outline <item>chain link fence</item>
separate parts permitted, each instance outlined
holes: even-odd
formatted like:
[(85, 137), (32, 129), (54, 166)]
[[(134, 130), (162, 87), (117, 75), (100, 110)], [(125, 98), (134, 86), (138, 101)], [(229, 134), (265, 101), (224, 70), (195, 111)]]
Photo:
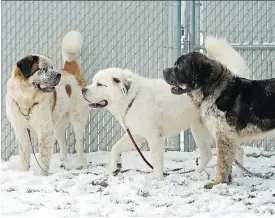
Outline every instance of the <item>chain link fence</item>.
[[(180, 42), (179, 36), (182, 31), (182, 53), (197, 50), (203, 51), (203, 38), (208, 35), (212, 35), (227, 38), (244, 57), (250, 68), (251, 73), (248, 77), (254, 79), (268, 78), (275, 77), (275, 3), (271, 1), (191, 1), (182, 1), (182, 8), (177, 1), (7, 1), (1, 2), (2, 8), (2, 29), (1, 86), (2, 90), (1, 139), (1, 160), (7, 160), (10, 156), (18, 153), (14, 133), (6, 117), (5, 106), (6, 83), (11, 74), (12, 69), (18, 59), (30, 53), (40, 53), (51, 57), (57, 68), (62, 68), (61, 51), (61, 45), (62, 37), (70, 30), (77, 29), (82, 33), (84, 41), (81, 57), (84, 77), (89, 84), (93, 76), (98, 70), (110, 67), (128, 68), (141, 75), (152, 78), (161, 78), (163, 69), (172, 64), (180, 54), (179, 48)], [(84, 142), (85, 153), (101, 150), (109, 150), (124, 133), (119, 124), (109, 112), (104, 110), (91, 110), (85, 129)], [(191, 133), (188, 129), (179, 137), (166, 138), (166, 150), (176, 150), (193, 151), (196, 147)], [(247, 143), (252, 146), (262, 147), (266, 150), (273, 151), (275, 147), (275, 139), (271, 137)], [(71, 154), (75, 152), (75, 139), (72, 127), (68, 126), (66, 130), (66, 138)], [(180, 27), (180, 16), (182, 12), (182, 29)], [(56, 143), (54, 151), (58, 152), (59, 148)], [(33, 138), (37, 152), (37, 142)], [(145, 144), (144, 149), (148, 149)]]
[[(275, 78), (275, 1), (193, 1), (188, 3), (187, 8), (187, 20), (185, 20), (186, 35), (186, 39), (190, 44), (190, 51), (203, 51), (203, 45), (204, 37), (210, 35), (226, 38), (244, 58), (247, 62), (251, 73), (246, 78), (255, 79)], [(275, 151), (275, 137), (270, 137), (260, 140), (256, 140), (246, 143), (246, 145), (261, 147), (267, 151)], [(185, 131), (184, 138), (185, 146), (186, 150), (191, 151), (196, 148), (192, 135), (190, 131)]]
[[(7, 160), (10, 156), (18, 153), (17, 146), (14, 133), (6, 116), (5, 96), (7, 88), (6, 83), (11, 74), (14, 64), (22, 57), (31, 53), (40, 53), (50, 56), (57, 68), (62, 68), (61, 51), (61, 45), (62, 37), (70, 30), (77, 29), (83, 34), (84, 42), (81, 57), (84, 78), (90, 83), (93, 76), (98, 70), (110, 67), (128, 68), (145, 77), (156, 78), (162, 77), (162, 70), (173, 63), (175, 38), (173, 30), (175, 24), (175, 2), (169, 1), (6, 1), (2, 2), (2, 39), (2, 55), (1, 59), (2, 65), (1, 85), (2, 89), (1, 140), (1, 160)], [(84, 141), (85, 153), (99, 150), (109, 150), (124, 133), (119, 124), (111, 114), (105, 110), (91, 110), (85, 130)], [(67, 144), (70, 148), (70, 153), (74, 153), (75, 136), (72, 129), (69, 125), (66, 130)], [(179, 144), (174, 142), (174, 138), (168, 138), (166, 142), (166, 148), (179, 151)], [(60, 150), (56, 143), (54, 151)], [(33, 138), (37, 152), (37, 142)]]

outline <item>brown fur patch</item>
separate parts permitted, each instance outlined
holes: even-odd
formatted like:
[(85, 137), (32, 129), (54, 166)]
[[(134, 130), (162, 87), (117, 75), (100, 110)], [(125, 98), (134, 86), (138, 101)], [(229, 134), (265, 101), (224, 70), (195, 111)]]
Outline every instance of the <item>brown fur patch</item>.
[(66, 84), (65, 88), (66, 92), (69, 97), (71, 96), (72, 89), (70, 85), (68, 84)]
[(81, 71), (81, 67), (79, 63), (77, 61), (73, 60), (74, 61), (68, 62), (66, 61), (64, 65), (63, 71), (64, 70), (68, 72), (73, 75), (76, 79), (78, 83), (81, 87), (85, 87), (87, 84), (83, 77), (82, 78)]
[(14, 67), (16, 68), (14, 68), (12, 73), (13, 77), (17, 78), (21, 80), (25, 81), (26, 79), (23, 75), (19, 68), (16, 66)]
[(52, 96), (52, 100), (51, 111), (53, 111), (55, 107), (57, 98), (57, 93), (55, 89)]
[(230, 183), (232, 178), (231, 177), (232, 167), (235, 155), (235, 151), (234, 142), (227, 137), (224, 133), (217, 133), (216, 137), (217, 155), (217, 162), (216, 175), (215, 179), (211, 182), (205, 185), (204, 187), (208, 189), (211, 189), (214, 185), (222, 183)]
[[(12, 74), (15, 77), (20, 79), (21, 80), (27, 80), (27, 78), (28, 78), (39, 69), (39, 58), (38, 56), (34, 56), (30, 55), (25, 57), (24, 58), (17, 62), (17, 66), (15, 66), (15, 67)], [(28, 72), (30, 66), (31, 64), (31, 67), (30, 72)]]

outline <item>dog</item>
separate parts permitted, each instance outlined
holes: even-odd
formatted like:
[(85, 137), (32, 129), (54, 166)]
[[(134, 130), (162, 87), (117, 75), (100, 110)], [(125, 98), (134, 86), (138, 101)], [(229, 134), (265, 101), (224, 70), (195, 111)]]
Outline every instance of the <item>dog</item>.
[(81, 89), (87, 85), (81, 74), (81, 66), (79, 62), (79, 58), (82, 42), (81, 34), (77, 31), (70, 31), (64, 37), (62, 43), (62, 56), (64, 63), (63, 69), (59, 70), (53, 69), (52, 61), (46, 56), (39, 54), (28, 55), (17, 62), (7, 83), (6, 106), (6, 110), (7, 116), (14, 130), (19, 147), (19, 153), (22, 167), (26, 172), (30, 167), (30, 154), (31, 144), (28, 132), (28, 128), (30, 133), (38, 137), (39, 152), (39, 156), (38, 160), (41, 167), (39, 175), (48, 175), (50, 162), (53, 152), (53, 146), (56, 138), (60, 147), (60, 165), (65, 167), (68, 149), (65, 143), (65, 127), (70, 121), (74, 129), (76, 140), (76, 147), (77, 153), (76, 164), (77, 168), (83, 167), (86, 162), (83, 147), (83, 137), (85, 124), (88, 116), (88, 112), (89, 108), (81, 93)]
[[(199, 111), (201, 120), (215, 139), (217, 148), (217, 169), (215, 179), (205, 185), (205, 189), (210, 189), (215, 185), (222, 183), (230, 183), (232, 179), (231, 176), (233, 160), (240, 143), (245, 141), (264, 137), (275, 133), (275, 79), (257, 80), (251, 80), (238, 76), (217, 60), (212, 59), (201, 53), (196, 52), (192, 52), (181, 56), (176, 60), (174, 67), (163, 69), (163, 75), (165, 80), (171, 87), (171, 92), (176, 95), (188, 95), (192, 102)], [(236, 59), (236, 64), (241, 61)], [(227, 59), (223, 59), (225, 63)]]
[[(136, 143), (140, 147), (144, 142), (148, 142), (150, 150), (153, 169), (153, 178), (158, 179), (163, 179), (164, 136), (174, 136), (178, 134), (183, 130), (190, 128), (200, 152), (201, 158), (200, 164), (196, 170), (199, 173), (203, 171), (212, 157), (210, 146), (211, 136), (205, 126), (201, 123), (200, 116), (196, 107), (186, 95), (173, 95), (170, 91), (170, 86), (162, 79), (151, 79), (140, 76), (127, 69), (113, 68), (101, 70), (94, 75), (92, 84), (82, 89), (83, 96), (91, 108), (96, 109), (106, 108), (119, 122), (125, 131), (126, 125), (130, 130)], [(135, 148), (126, 132), (126, 134), (111, 148), (111, 159), (109, 167), (110, 174), (116, 176), (122, 170), (121, 158), (121, 154), (126, 151)], [(230, 45), (222, 46), (220, 47), (226, 50), (231, 49)], [(217, 40), (214, 40), (215, 43), (221, 43)], [(210, 51), (212, 46), (209, 46)]]

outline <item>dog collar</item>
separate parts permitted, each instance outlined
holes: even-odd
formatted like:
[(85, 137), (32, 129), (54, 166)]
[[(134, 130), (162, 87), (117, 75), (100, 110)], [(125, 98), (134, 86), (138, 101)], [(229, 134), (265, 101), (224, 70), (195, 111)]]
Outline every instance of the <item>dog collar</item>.
[(18, 107), (18, 108), (20, 112), (25, 118), (28, 122), (30, 118), (30, 113), (33, 107), (39, 104), (38, 103), (38, 102), (33, 103), (33, 105), (28, 109), (28, 113), (26, 115), (22, 112), (20, 107), (18, 103), (19, 102), (14, 101)]

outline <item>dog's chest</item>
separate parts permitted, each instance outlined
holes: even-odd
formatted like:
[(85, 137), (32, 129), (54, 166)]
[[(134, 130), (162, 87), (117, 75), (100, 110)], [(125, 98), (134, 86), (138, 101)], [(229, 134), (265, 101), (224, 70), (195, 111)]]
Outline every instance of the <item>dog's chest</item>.
[(225, 117), (225, 113), (219, 110), (216, 105), (214, 99), (209, 99), (201, 102), (199, 109), (200, 111), (200, 115), (203, 122), (206, 126), (211, 134), (215, 135), (220, 129), (224, 130), (228, 129), (229, 125), (228, 127)]

